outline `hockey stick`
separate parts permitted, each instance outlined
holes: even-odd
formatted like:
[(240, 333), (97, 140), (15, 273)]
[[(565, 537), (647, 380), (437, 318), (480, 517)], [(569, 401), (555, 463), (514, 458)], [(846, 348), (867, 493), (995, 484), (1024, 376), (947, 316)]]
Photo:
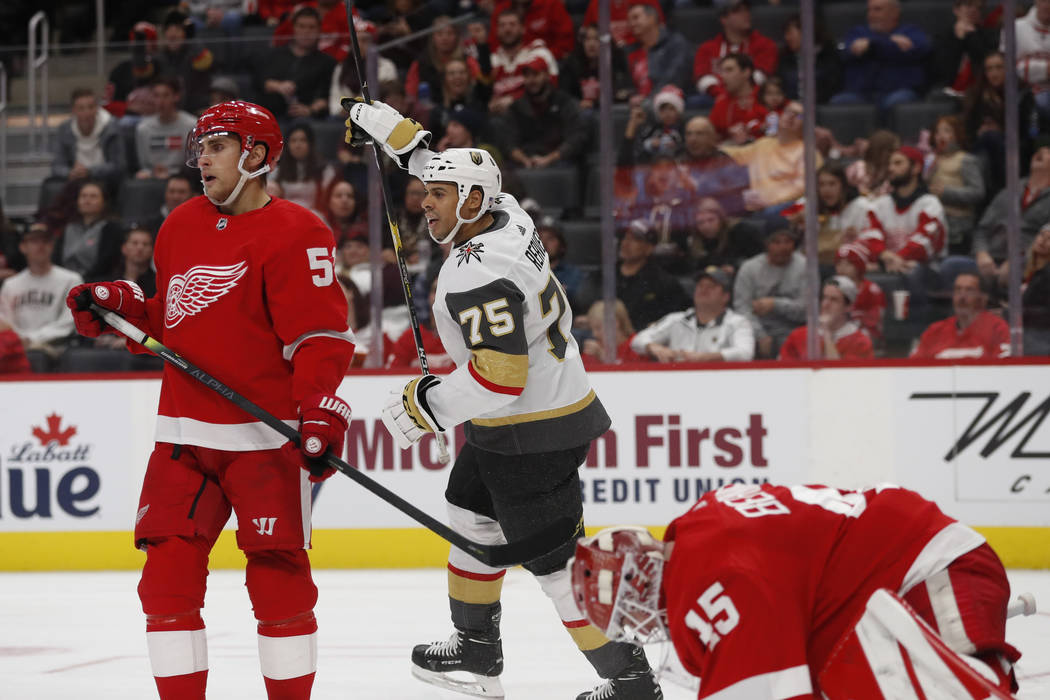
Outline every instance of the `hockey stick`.
[[(379, 156), (379, 150), (373, 140), (372, 149), (376, 167), (380, 175), (380, 189), (389, 229), (394, 245), (394, 250), (416, 348), (422, 374), (426, 375), (431, 374), (413, 302), (410, 281), (397, 223), (394, 219), (388, 196), (387, 178)], [(371, 103), (370, 93), (367, 83), (367, 76), (362, 69), (363, 63), (353, 17), (354, 0), (344, 0), (355, 65), (360, 81), (361, 95), (367, 103)], [(435, 435), (440, 463), (447, 464), (451, 461), (444, 435), (436, 431)], [(347, 113), (353, 101), (345, 97), (341, 103)]]
[[(342, 473), (444, 539), (487, 565), (497, 567), (508, 566), (529, 561), (551, 551), (574, 536), (580, 526), (567, 517), (559, 518), (543, 529), (527, 538), (506, 544), (489, 545), (476, 542), (463, 536), (356, 469), (333, 453), (327, 452), (323, 458), (326, 465)], [(301, 440), (298, 431), (185, 359), (117, 314), (91, 303), (90, 309), (121, 334), (145, 347), (179, 370), (189, 375), (276, 431), (298, 446)]]

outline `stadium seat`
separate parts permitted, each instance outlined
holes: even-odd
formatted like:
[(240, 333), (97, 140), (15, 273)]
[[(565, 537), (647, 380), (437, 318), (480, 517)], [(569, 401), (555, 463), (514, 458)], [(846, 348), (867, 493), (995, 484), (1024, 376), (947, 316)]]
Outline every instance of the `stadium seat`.
[(57, 372), (75, 372), (84, 373), (128, 371), (134, 356), (124, 349), (111, 349), (88, 347), (75, 347), (67, 350), (58, 361)]
[(120, 215), (124, 222), (129, 224), (140, 221), (157, 214), (164, 201), (166, 183), (164, 179), (149, 178), (147, 179), (127, 179), (121, 185), (119, 197), (119, 209)]
[(752, 28), (756, 30), (761, 34), (775, 41), (779, 44), (782, 43), (784, 26), (789, 18), (800, 13), (797, 5), (755, 5), (751, 11), (752, 19)]
[(817, 109), (817, 124), (829, 128), (839, 142), (846, 145), (850, 144), (858, 137), (866, 138), (877, 128), (877, 115), (875, 107), (869, 104), (846, 104), (842, 105), (820, 105)]
[(669, 29), (680, 32), (687, 40), (696, 46), (712, 38), (720, 31), (721, 27), (718, 17), (717, 9), (712, 7), (680, 7), (675, 9), (673, 14), (668, 23)]
[(515, 174), (522, 185), (527, 195), (537, 201), (541, 207), (560, 207), (564, 209), (578, 208), (580, 204), (579, 189), (579, 175), (575, 167), (567, 166), (555, 166), (541, 169), (518, 169)]
[(345, 142), (346, 127), (342, 121), (335, 120), (315, 121), (310, 123), (315, 135), (315, 151), (328, 161), (334, 161), (341, 146)]
[(229, 77), (233, 79), (238, 89), (238, 98), (244, 100), (253, 101), (257, 98), (253, 75), (246, 72), (232, 73)]
[(830, 35), (834, 38), (837, 43), (842, 43), (849, 30), (856, 25), (866, 23), (866, 4), (862, 2), (845, 2), (841, 3), (822, 3), (821, 9), (824, 19), (825, 27)]
[(244, 27), (241, 42), (236, 42), (235, 46), (240, 46), (236, 57), (229, 69), (251, 73), (255, 69), (257, 62), (263, 58), (270, 49), (274, 28), (266, 25), (252, 25)]
[(947, 28), (951, 27), (955, 21), (953, 13), (953, 0), (909, 0), (901, 3), (901, 23), (918, 25), (932, 40)]
[(120, 135), (124, 145), (126, 162), (126, 174), (133, 175), (139, 168), (138, 158), (135, 135), (138, 120), (129, 120), (119, 122), (119, 127)]
[(43, 373), (50, 372), (54, 366), (54, 360), (49, 354), (42, 350), (34, 349), (30, 349), (26, 351), (26, 356), (29, 362), (32, 372), (37, 373)]
[(892, 121), (894, 130), (899, 134), (903, 143), (916, 143), (921, 130), (928, 129), (932, 132), (936, 119), (943, 115), (948, 115), (956, 113), (958, 109), (955, 103), (942, 100), (933, 101), (904, 103), (894, 106), (892, 113)]
[(570, 264), (579, 265), (596, 266), (601, 264), (601, 227), (598, 222), (586, 221), (571, 221), (562, 223), (568, 249), (564, 260)]
[(65, 178), (52, 176), (45, 179), (41, 184), (38, 196), (38, 211), (44, 212), (53, 204), (65, 187), (68, 182)]

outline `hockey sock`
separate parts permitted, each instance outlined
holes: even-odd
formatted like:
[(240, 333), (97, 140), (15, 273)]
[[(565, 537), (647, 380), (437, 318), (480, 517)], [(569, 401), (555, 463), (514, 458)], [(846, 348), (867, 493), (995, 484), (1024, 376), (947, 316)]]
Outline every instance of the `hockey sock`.
[(272, 622), (258, 621), (258, 637), (260, 664), (269, 700), (309, 700), (316, 670), (317, 654), (317, 626), (314, 614), (310, 611), (286, 620)]
[[(570, 573), (566, 567), (552, 573), (536, 577), (541, 587), (551, 600), (563, 624), (578, 647), (603, 678), (611, 678), (622, 668), (630, 663), (630, 645), (618, 645), (613, 643), (599, 630), (588, 622), (580, 612), (572, 594)], [(605, 674), (609, 671), (613, 672), (609, 675)]]
[(204, 624), (198, 611), (175, 615), (148, 615), (146, 632), (148, 652), (159, 695), (161, 700), (204, 700), (208, 672), (207, 645)]
[(448, 587), (452, 620), (455, 626), (462, 631), (474, 633), (486, 638), (498, 639), (501, 607), (499, 602), (505, 571), (500, 571), (493, 573), (475, 573), (456, 568), (450, 563), (448, 567)]

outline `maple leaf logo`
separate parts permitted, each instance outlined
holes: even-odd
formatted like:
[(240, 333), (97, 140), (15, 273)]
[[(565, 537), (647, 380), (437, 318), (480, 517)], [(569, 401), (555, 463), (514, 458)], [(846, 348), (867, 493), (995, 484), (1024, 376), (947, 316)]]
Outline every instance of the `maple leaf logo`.
[(59, 446), (66, 446), (77, 431), (76, 426), (70, 426), (64, 430), (60, 430), (62, 419), (59, 415), (53, 413), (50, 415), (46, 416), (47, 427), (46, 431), (38, 426), (34, 426), (32, 430), (32, 435), (39, 440), (42, 446), (46, 446), (52, 441), (57, 441)]

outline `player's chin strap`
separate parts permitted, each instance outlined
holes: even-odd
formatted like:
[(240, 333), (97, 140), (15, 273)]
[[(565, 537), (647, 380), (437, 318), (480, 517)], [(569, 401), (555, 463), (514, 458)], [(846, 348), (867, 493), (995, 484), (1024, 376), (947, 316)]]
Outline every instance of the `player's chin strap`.
[(243, 165), (251, 150), (243, 150), (238, 163), (238, 171), (241, 175), (237, 184), (230, 194), (224, 201), (220, 202), (206, 194), (207, 198), (215, 205), (221, 207), (228, 206), (237, 198), (247, 181), (258, 177), (270, 171), (270, 165), (266, 164), (254, 171), (248, 171), (244, 169)]
[(446, 244), (453, 240), (459, 231), (462, 225), (477, 222), (488, 210), (481, 210), (473, 217), (465, 220), (460, 214), (463, 207), (469, 194), (469, 189), (466, 195), (460, 195), (456, 210), (457, 222), (447, 235), (441, 238), (437, 238), (431, 234), (431, 238), (440, 244)]

